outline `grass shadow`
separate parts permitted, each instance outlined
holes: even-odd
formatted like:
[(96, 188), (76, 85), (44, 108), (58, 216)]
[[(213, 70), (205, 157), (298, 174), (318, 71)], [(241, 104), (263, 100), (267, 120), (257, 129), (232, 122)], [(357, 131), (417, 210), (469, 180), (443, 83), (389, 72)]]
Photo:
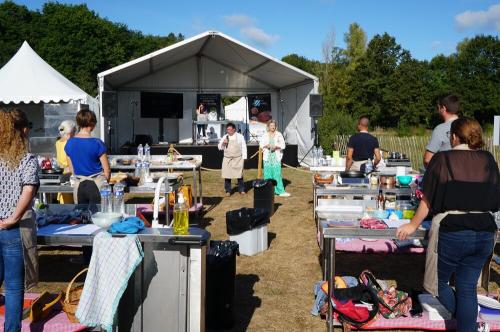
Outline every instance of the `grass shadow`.
[(214, 196), (208, 197), (204, 196), (203, 198), (203, 202), (204, 206), (208, 206), (208, 208), (205, 208), (203, 212), (203, 214), (205, 214), (213, 210), (214, 209), (222, 202), (223, 198), (219, 196)]
[(284, 178), (282, 179), (283, 181), (283, 185), (285, 188), (292, 183), (290, 180)]
[(233, 328), (227, 331), (240, 332), (247, 331), (249, 325), (256, 308), (260, 307), (262, 302), (260, 298), (254, 295), (254, 286), (260, 279), (258, 275), (252, 274), (237, 274), (235, 282), (236, 286), (235, 291), (235, 324)]
[(269, 248), (273, 240), (277, 237), (276, 233), (272, 232), (268, 232), (268, 246)]
[[(76, 274), (82, 270), (83, 266), (82, 264), (74, 263), (70, 262), (72, 258), (77, 258), (82, 256), (81, 248), (75, 250), (68, 254), (58, 254), (54, 252), (62, 248), (50, 248), (50, 250), (39, 250), (39, 282), (69, 282)], [(43, 251), (52, 251), (50, 254), (44, 254)], [(58, 271), (57, 274), (53, 272)], [(60, 267), (64, 266), (64, 268)]]
[(274, 213), (276, 213), (276, 212), (281, 205), (284, 205), (281, 203), (274, 203), (274, 207), (273, 205), (274, 209)]

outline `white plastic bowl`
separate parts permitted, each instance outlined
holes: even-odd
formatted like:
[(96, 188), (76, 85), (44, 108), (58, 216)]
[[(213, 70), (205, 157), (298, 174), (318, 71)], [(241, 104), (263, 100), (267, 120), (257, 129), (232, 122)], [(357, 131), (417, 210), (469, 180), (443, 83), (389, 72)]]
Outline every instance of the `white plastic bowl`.
[(122, 220), (122, 216), (121, 213), (115, 212), (106, 212), (108, 213), (101, 212), (97, 212), (91, 216), (92, 220), (93, 223), (98, 226), (102, 228), (107, 228), (111, 226), (113, 224)]

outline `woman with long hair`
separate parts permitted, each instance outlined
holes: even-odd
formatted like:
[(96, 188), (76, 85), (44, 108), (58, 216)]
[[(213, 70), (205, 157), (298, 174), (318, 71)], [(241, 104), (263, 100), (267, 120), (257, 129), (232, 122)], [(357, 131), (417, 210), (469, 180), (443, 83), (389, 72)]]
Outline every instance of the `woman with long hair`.
[[(432, 157), (424, 176), (423, 189), (424, 195), (415, 215), (408, 224), (398, 228), (397, 235), (399, 239), (404, 239), (415, 231), (430, 211), (434, 215), (429, 235), (424, 282), (424, 288), (433, 295), (457, 318), (457, 331), (485, 331), (484, 326), (477, 326), (477, 282), (482, 268), (493, 249), (497, 227), (492, 213), (500, 209), (500, 177), (498, 165), (491, 153), (481, 150), (483, 143), (481, 125), (474, 119), (464, 117), (453, 121), (448, 135), (453, 150), (438, 152)], [(453, 274), (455, 278), (455, 290), (448, 284)]]
[(281, 161), (285, 147), (285, 141), (283, 136), (277, 129), (277, 125), (275, 120), (270, 120), (267, 124), (267, 132), (262, 137), (260, 141), (260, 146), (263, 150), (264, 172), (264, 179), (272, 179), (276, 181), (276, 185), (274, 190), (276, 195), (283, 197), (287, 197), (291, 195), (285, 191), (282, 179)]
[(4, 332), (17, 332), (21, 330), (24, 290), (36, 286), (38, 267), (36, 249), (36, 230), (34, 218), (31, 208), (33, 199), (39, 186), (38, 172), (39, 168), (36, 156), (28, 152), (28, 144), (29, 123), (25, 114), (17, 109), (0, 108), (0, 247), (0, 282), (5, 290), (5, 313)]

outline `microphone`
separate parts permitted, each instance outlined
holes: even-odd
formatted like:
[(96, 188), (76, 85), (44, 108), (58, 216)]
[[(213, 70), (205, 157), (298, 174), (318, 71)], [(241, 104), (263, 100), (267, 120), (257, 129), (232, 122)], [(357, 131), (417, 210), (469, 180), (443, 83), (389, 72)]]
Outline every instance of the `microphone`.
[[(226, 133), (225, 138), (228, 142), (229, 140), (229, 135), (227, 134)], [(224, 148), (227, 148), (228, 143), (226, 143), (225, 145), (224, 143)]]

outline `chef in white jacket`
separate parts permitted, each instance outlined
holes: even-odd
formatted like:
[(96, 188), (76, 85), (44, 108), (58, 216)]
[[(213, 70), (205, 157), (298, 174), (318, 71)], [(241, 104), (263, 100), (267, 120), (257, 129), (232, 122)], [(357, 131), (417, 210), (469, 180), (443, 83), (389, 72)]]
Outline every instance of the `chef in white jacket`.
[(236, 126), (232, 123), (228, 123), (226, 126), (226, 135), (223, 136), (219, 142), (218, 149), (224, 151), (221, 173), (221, 177), (224, 178), (224, 188), (227, 196), (230, 196), (231, 192), (231, 179), (237, 179), (238, 185), (238, 192), (243, 195), (245, 194), (245, 190), (244, 186), (243, 177), (244, 160), (247, 159), (247, 148), (244, 136), (236, 132)]

